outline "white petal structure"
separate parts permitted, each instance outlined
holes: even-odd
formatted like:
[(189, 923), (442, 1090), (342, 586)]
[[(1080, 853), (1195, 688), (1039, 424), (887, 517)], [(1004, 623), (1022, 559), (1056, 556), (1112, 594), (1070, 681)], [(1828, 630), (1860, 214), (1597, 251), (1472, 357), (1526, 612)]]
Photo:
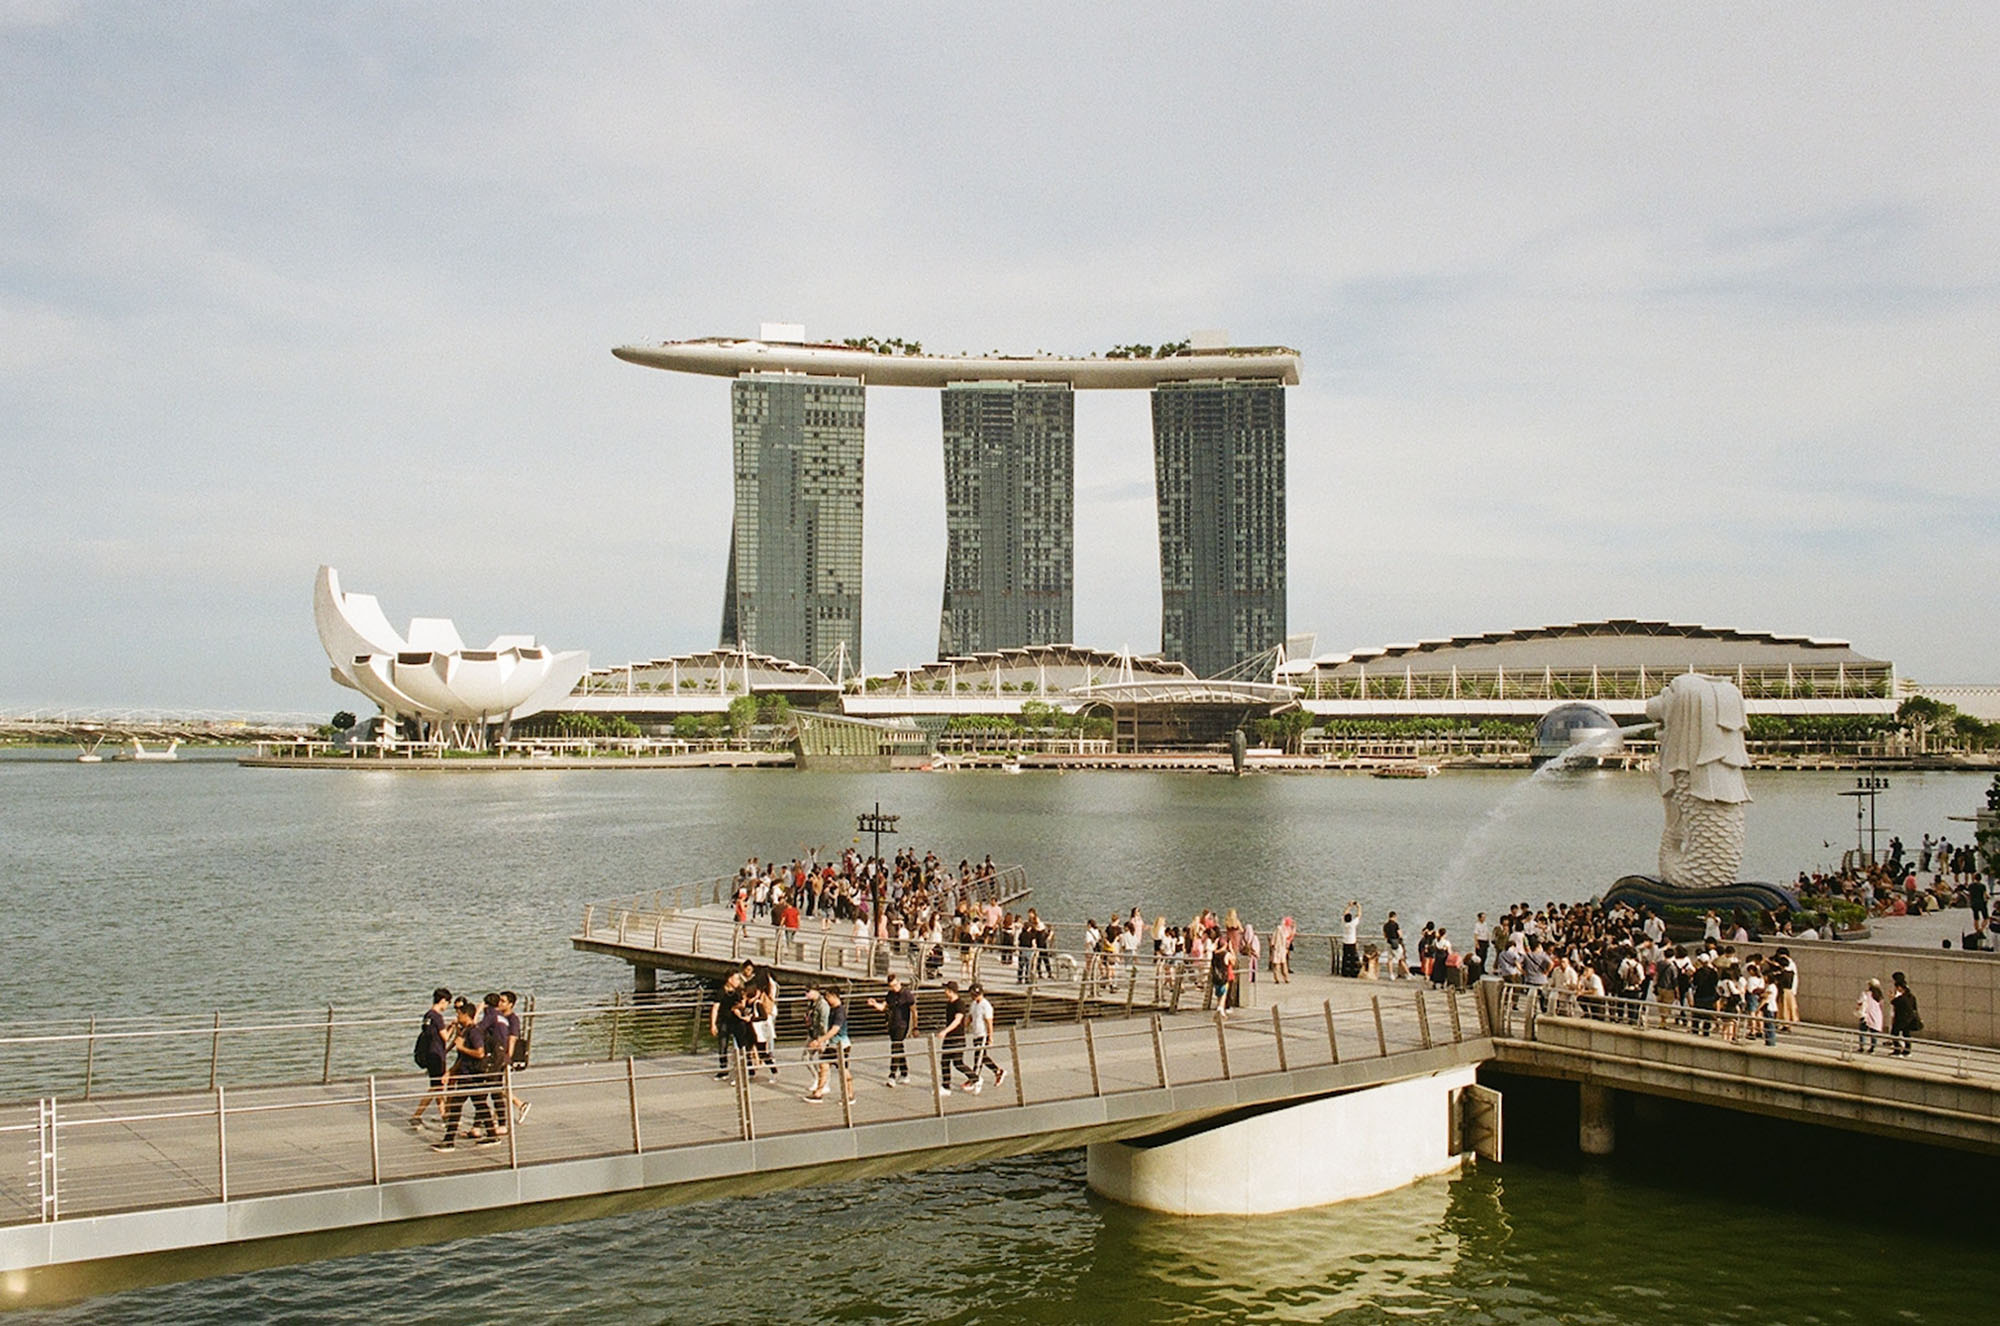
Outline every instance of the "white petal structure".
[(406, 636), (392, 629), (373, 596), (342, 592), (335, 568), (319, 567), (314, 598), (315, 623), (337, 682), (362, 692), (393, 716), (445, 723), (490, 722), (524, 718), (569, 695), (588, 668), (587, 651), (556, 652), (536, 644), (530, 635), (501, 635), (483, 650), (466, 649), (450, 619), (413, 618)]

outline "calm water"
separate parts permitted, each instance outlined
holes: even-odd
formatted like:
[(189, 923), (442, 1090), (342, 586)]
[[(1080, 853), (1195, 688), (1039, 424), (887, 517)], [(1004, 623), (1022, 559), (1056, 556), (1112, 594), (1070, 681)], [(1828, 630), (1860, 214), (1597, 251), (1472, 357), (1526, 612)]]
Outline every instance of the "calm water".
[[(94, 766), (0, 757), (0, 932), (10, 936), (0, 996), (14, 1017), (152, 1003), (184, 1010), (420, 1000), (434, 983), (599, 994), (627, 983), (622, 964), (569, 952), (566, 939), (590, 899), (725, 871), (752, 852), (768, 857), (849, 841), (855, 812), (878, 800), (903, 816), (903, 844), (1026, 864), (1044, 913), (1060, 919), (1235, 905), (1263, 924), (1289, 912), (1307, 929), (1325, 929), (1348, 899), (1467, 930), (1474, 910), (1596, 893), (1619, 874), (1650, 868), (1660, 822), (1657, 795), (1642, 775), (1456, 775), (1409, 783), (1358, 777), (994, 774), (851, 776), (758, 772), (649, 772), (447, 776), (242, 771), (227, 762)], [(1860, 1166), (1918, 1185), (1933, 1159), (1847, 1138), (1691, 1113), (1650, 1120), (1610, 1164), (1577, 1163), (1562, 1096), (1510, 1098), (1509, 1164), (1337, 1209), (1251, 1221), (1181, 1220), (1125, 1210), (1087, 1195), (1077, 1152), (491, 1238), (480, 1246), (374, 1256), (115, 1296), (56, 1315), (65, 1320), (896, 1320), (1318, 1320), (1333, 1314), (1513, 1321), (1951, 1321), (1988, 1318), (1971, 1276), (1925, 1272), (1917, 1295), (1901, 1265), (1943, 1268), (1978, 1254), (1958, 1223), (1897, 1221), (1894, 1190), (1828, 1179)], [(1854, 839), (1849, 776), (1754, 776), (1746, 876), (1779, 879), (1833, 858)], [(1901, 775), (1881, 803), (1882, 833), (1950, 832), (1983, 796), (1985, 775)], [(450, 935), (472, 918), (489, 938), (471, 959)]]

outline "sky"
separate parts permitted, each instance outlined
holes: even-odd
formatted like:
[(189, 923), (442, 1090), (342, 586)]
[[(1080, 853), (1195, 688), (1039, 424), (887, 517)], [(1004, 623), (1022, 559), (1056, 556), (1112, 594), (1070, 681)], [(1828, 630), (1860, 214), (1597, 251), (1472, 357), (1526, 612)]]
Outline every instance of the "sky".
[[(715, 644), (730, 525), (728, 384), (615, 361), (612, 345), (804, 324), (813, 339), (897, 335), (933, 350), (1086, 353), (1210, 329), (1303, 352), (1303, 382), (1288, 392), (1289, 618), (1324, 651), (1604, 617), (1656, 618), (1845, 639), (1921, 682), (2000, 682), (2000, 468), (1993, 460), (2000, 387), (2000, 6), (1837, 3), (855, 6), (0, 3), (0, 705), (332, 711), (358, 698), (332, 684), (311, 620), (311, 580), (326, 562), (391, 616), (452, 616), (469, 643), (521, 631), (609, 666)], [(945, 550), (940, 418), (935, 392), (868, 392), (864, 666), (878, 672), (934, 656)], [(1146, 393), (1078, 393), (1076, 637), (1103, 648), (1159, 648), (1159, 578)]]

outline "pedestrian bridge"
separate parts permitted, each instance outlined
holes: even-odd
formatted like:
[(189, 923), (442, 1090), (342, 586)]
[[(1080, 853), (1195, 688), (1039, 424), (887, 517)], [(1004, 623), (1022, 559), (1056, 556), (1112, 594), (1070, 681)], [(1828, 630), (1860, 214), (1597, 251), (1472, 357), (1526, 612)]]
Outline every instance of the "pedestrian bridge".
[(797, 1036), (781, 1031), (781, 1074), (751, 1076), (739, 1059), (718, 1080), (716, 1056), (700, 1043), (702, 1006), (687, 1000), (534, 1010), (527, 1025), (536, 1064), (506, 1084), (531, 1110), (501, 1143), (440, 1154), (407, 1122), (425, 1085), (407, 1066), (414, 1016), (297, 1015), (249, 1025), (215, 1019), (182, 1027), (104, 1023), (0, 1037), (11, 1095), (33, 1074), (42, 1093), (0, 1108), (0, 1303), (53, 1302), (150, 1283), (606, 1215), (672, 1203), (1211, 1127), (1276, 1108), (1470, 1069), (1493, 1054), (1472, 996), (1350, 982), (1339, 997), (1222, 1017), (1187, 1012), (1004, 1028), (990, 1051), (1007, 1076), (978, 1094), (939, 1091), (944, 1071), (935, 1040), (912, 1042), (915, 1087), (886, 1088), (887, 1042), (864, 1034), (851, 1051), (855, 1098), (808, 1102)]
[[(807, 1102), (801, 1003), (780, 1010), (780, 1074), (751, 1074), (738, 1058), (720, 1076), (700, 997), (530, 1003), (527, 1026), (534, 1066), (504, 1083), (531, 1111), (501, 1142), (438, 1154), (408, 1121), (425, 1083), (408, 1067), (410, 1011), (297, 1010), (248, 1022), (221, 1017), (26, 1025), (0, 1038), (0, 1134), (0, 1305), (54, 1302), (146, 1284), (614, 1214), (689, 1201), (1090, 1145), (1092, 1186), (1140, 1202), (1214, 1156), (1218, 1139), (1289, 1117), (1314, 1121), (1303, 1145), (1288, 1143), (1299, 1162), (1364, 1170), (1378, 1148), (1366, 1102), (1419, 1115), (1444, 1168), (1463, 1150), (1498, 1151), (1497, 1114), (1476, 1137), (1485, 1096), (1469, 1086), (1479, 1066), (1579, 1082), (1586, 1150), (1609, 1150), (1616, 1092), (1657, 1095), (1922, 1142), (2000, 1154), (2000, 1050), (1919, 1040), (1910, 1058), (1863, 1052), (1850, 1030), (1788, 1023), (1767, 1046), (1751, 1020), (1618, 1000), (1582, 1001), (1489, 981), (1473, 992), (1317, 976), (1261, 987), (1264, 1004), (1228, 1014), (1136, 1008), (1095, 996), (1063, 1018), (1001, 1028), (990, 1054), (1007, 1075), (978, 1093), (944, 1092), (943, 1048), (927, 1037), (910, 1042), (914, 1086), (886, 1088), (888, 1047), (872, 1014), (855, 1007), (854, 1098)], [(1162, 1181), (1156, 1159), (1179, 1148), (1184, 1164)], [(1343, 1109), (1342, 1122), (1327, 1126), (1314, 1111)]]

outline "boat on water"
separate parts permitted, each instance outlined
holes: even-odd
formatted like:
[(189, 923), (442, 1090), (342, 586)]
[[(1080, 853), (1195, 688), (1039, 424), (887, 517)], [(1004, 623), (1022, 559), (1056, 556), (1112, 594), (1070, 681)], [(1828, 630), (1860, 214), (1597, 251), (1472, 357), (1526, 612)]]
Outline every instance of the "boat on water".
[(1370, 772), (1377, 778), (1412, 779), (1422, 779), (1436, 776), (1440, 771), (1440, 766), (1433, 764), (1412, 762), (1377, 767)]

